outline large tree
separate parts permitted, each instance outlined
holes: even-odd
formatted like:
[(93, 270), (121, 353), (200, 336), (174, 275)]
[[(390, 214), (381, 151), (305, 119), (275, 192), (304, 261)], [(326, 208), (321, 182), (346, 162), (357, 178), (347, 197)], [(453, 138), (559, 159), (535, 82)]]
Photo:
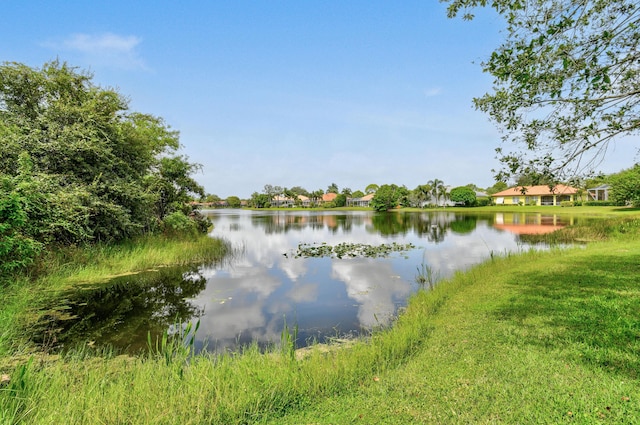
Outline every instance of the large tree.
[(461, 203), (465, 206), (473, 206), (477, 203), (475, 190), (470, 188), (467, 186), (460, 186), (452, 189), (450, 193), (450, 200), (455, 203)]
[(630, 204), (636, 207), (640, 207), (640, 163), (631, 168), (622, 171), (609, 177), (609, 181), (611, 185), (611, 200), (621, 205)]
[(127, 100), (115, 90), (102, 88), (93, 84), (91, 75), (54, 60), (39, 69), (16, 63), (3, 63), (0, 67), (0, 176), (7, 184), (6, 189), (23, 200), (23, 211), (28, 217), (22, 229), (23, 235), (43, 243), (74, 243), (99, 240), (117, 240), (156, 228), (168, 214), (182, 211), (185, 202), (193, 194), (203, 196), (204, 192), (191, 176), (199, 167), (176, 153), (180, 147), (178, 133), (172, 130), (159, 118), (130, 111)]
[(379, 212), (390, 210), (406, 203), (409, 192), (407, 188), (403, 186), (398, 186), (394, 184), (390, 185), (386, 184), (379, 187), (371, 201), (371, 205), (374, 210)]
[(475, 106), (488, 114), (504, 132), (503, 140), (516, 146), (515, 150), (503, 151), (502, 147), (496, 148), (504, 167), (496, 174), (499, 179), (506, 179), (513, 175), (529, 174), (557, 180), (590, 170), (602, 160), (612, 141), (638, 133), (640, 126), (640, 5), (637, 0), (441, 0), (448, 3), (448, 13), (450, 17), (462, 14), (465, 19), (473, 19), (472, 8), (489, 5), (506, 19), (505, 40), (481, 66), (494, 77), (494, 91), (474, 100)]

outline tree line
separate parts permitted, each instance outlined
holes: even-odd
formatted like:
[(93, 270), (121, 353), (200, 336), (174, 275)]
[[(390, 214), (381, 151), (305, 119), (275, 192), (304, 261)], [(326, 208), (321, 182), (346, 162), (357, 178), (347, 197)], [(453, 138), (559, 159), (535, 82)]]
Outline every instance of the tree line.
[(92, 82), (93, 76), (59, 61), (52, 61), (37, 69), (18, 63), (3, 63), (0, 67), (0, 273), (6, 273), (30, 264), (41, 251), (54, 246), (116, 241), (147, 233), (163, 231), (204, 231), (209, 225), (188, 208), (188, 200), (195, 196), (204, 196), (204, 189), (191, 177), (200, 167), (179, 153), (179, 134), (158, 117), (129, 110), (128, 100), (114, 89), (101, 88)]
[[(434, 179), (411, 190), (404, 185), (388, 184), (379, 185), (370, 183), (364, 190), (357, 190), (353, 191), (347, 187), (340, 190), (336, 183), (331, 183), (326, 190), (320, 189), (310, 191), (300, 186), (288, 187), (266, 184), (261, 192), (253, 192), (250, 198), (243, 202), (238, 196), (231, 196), (224, 200), (215, 195), (210, 194), (201, 198), (201, 202), (216, 204), (224, 203), (228, 206), (237, 208), (245, 205), (254, 208), (267, 208), (278, 204), (278, 200), (288, 200), (295, 206), (322, 206), (327, 208), (348, 206), (349, 202), (363, 197), (369, 194), (373, 195), (370, 205), (376, 210), (381, 211), (388, 210), (399, 206), (410, 207), (441, 206), (449, 201), (467, 206), (474, 206), (482, 202), (477, 197), (476, 192), (494, 193), (507, 188), (505, 183), (499, 182), (487, 189), (480, 188), (474, 184), (452, 188), (446, 186), (442, 180)], [(322, 202), (323, 196), (331, 193), (336, 195), (330, 202)]]

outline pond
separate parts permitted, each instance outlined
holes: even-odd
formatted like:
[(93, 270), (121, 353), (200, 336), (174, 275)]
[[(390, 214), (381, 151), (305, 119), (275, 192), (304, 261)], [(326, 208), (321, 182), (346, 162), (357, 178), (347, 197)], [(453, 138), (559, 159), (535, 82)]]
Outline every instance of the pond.
[(384, 213), (331, 211), (257, 211), (224, 209), (204, 211), (214, 224), (211, 236), (226, 239), (234, 252), (221, 263), (181, 268), (167, 268), (131, 276), (123, 276), (99, 287), (72, 291), (50, 309), (34, 331), (34, 342), (51, 349), (64, 349), (81, 343), (96, 347), (110, 346), (119, 352), (136, 353), (146, 349), (149, 335), (154, 340), (166, 331), (175, 332), (177, 326), (200, 321), (194, 344), (197, 350), (238, 350), (241, 346), (255, 342), (262, 347), (279, 343), (284, 326), (297, 327), (297, 346), (301, 347), (315, 341), (356, 336), (376, 328), (390, 325), (411, 294), (422, 288), (495, 255), (545, 246), (527, 244), (522, 234), (550, 231), (574, 223), (574, 218), (562, 215), (505, 213), (474, 215), (448, 211), (407, 213), (399, 212)]

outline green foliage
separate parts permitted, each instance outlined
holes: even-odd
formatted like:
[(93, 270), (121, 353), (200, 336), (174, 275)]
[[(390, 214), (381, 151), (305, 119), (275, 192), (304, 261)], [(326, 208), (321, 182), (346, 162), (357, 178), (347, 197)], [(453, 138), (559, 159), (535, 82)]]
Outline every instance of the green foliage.
[(389, 185), (385, 184), (378, 188), (370, 204), (375, 211), (387, 211), (396, 207), (402, 204), (408, 203), (409, 191), (403, 186), (401, 187), (394, 184)]
[(625, 204), (614, 201), (585, 201), (581, 203), (584, 206), (603, 206), (601, 207), (610, 206), (621, 206)]
[(335, 183), (330, 183), (332, 184), (328, 186), (326, 193), (333, 193), (337, 194), (339, 193), (339, 189), (337, 184)]
[(608, 178), (611, 185), (610, 193), (610, 197), (612, 201), (619, 205), (630, 204), (636, 207), (640, 207), (640, 164), (637, 164), (633, 167), (613, 175)]
[(474, 190), (466, 186), (462, 186), (458, 187), (452, 189), (449, 196), (451, 201), (458, 203), (462, 203), (466, 206), (476, 206), (476, 195)]
[(169, 234), (184, 234), (195, 233), (196, 229), (195, 222), (188, 217), (181, 211), (176, 211), (164, 217), (163, 223), (164, 227), (164, 231)]
[(0, 188), (0, 277), (15, 270), (31, 264), (41, 248), (41, 244), (35, 241), (22, 233), (26, 223), (27, 215), (23, 208), (24, 199), (14, 192), (9, 193), (3, 189), (4, 183)]
[(4, 63), (0, 67), (0, 167), (11, 183), (11, 190), (19, 197), (26, 220), (20, 231), (24, 237), (45, 245), (56, 244), (60, 245), (119, 240), (154, 230), (165, 216), (175, 211), (190, 212), (185, 203), (194, 195), (204, 196), (204, 191), (191, 176), (200, 168), (176, 153), (180, 146), (177, 133), (169, 128), (160, 118), (129, 111), (127, 100), (114, 90), (97, 87), (91, 82), (93, 76), (54, 60), (37, 69), (16, 63)]
[(236, 196), (228, 196), (226, 200), (229, 207), (234, 208), (240, 208), (242, 204), (240, 198)]
[(435, 200), (436, 205), (438, 205), (438, 200), (444, 195), (446, 198), (446, 188), (442, 180), (435, 178), (437, 179), (430, 180), (426, 185), (430, 190), (431, 199)]
[(499, 181), (489, 188), (487, 188), (486, 192), (489, 196), (490, 195), (500, 192), (507, 189), (508, 185), (504, 182), (503, 181)]
[(504, 132), (503, 141), (517, 146), (514, 152), (497, 151), (504, 166), (497, 176), (502, 180), (514, 175), (531, 174), (555, 180), (564, 175), (574, 175), (597, 164), (613, 139), (637, 133), (640, 108), (640, 68), (637, 61), (640, 38), (640, 5), (636, 0), (568, 1), (553, 0), (518, 2), (507, 0), (442, 0), (449, 3), (448, 12), (450, 17), (462, 14), (465, 19), (472, 18), (471, 8), (491, 5), (506, 21), (505, 40), (481, 66), (494, 77), (494, 92), (473, 100), (476, 108), (486, 112)]
[(426, 202), (430, 200), (431, 196), (431, 185), (427, 184), (417, 186), (411, 193), (410, 196), (410, 200), (411, 206), (422, 207)]
[(269, 208), (271, 205), (271, 196), (267, 194), (261, 194), (254, 192), (251, 196), (249, 201), (249, 205), (254, 208)]
[(337, 207), (343, 207), (346, 205), (347, 199), (347, 195), (343, 193), (337, 195), (333, 202), (336, 208)]
[(366, 194), (375, 193), (379, 188), (380, 187), (376, 184), (373, 183), (366, 186), (365, 191)]

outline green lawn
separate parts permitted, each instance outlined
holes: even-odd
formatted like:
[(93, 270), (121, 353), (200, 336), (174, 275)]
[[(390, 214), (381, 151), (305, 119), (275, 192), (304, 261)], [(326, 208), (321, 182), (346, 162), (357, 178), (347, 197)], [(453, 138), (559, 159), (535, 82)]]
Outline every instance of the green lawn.
[[(425, 423), (507, 423), (511, 424), (604, 423), (640, 423), (640, 254), (640, 244), (627, 242), (608, 243), (570, 251), (526, 255), (499, 260), (482, 265), (441, 285), (459, 288), (448, 295), (438, 313), (423, 318), (431, 332), (413, 356), (400, 366), (370, 377), (347, 391), (324, 398), (304, 409), (264, 423), (313, 424), (379, 423), (392, 424)], [(413, 299), (410, 309), (417, 308), (427, 294), (422, 294)]]

